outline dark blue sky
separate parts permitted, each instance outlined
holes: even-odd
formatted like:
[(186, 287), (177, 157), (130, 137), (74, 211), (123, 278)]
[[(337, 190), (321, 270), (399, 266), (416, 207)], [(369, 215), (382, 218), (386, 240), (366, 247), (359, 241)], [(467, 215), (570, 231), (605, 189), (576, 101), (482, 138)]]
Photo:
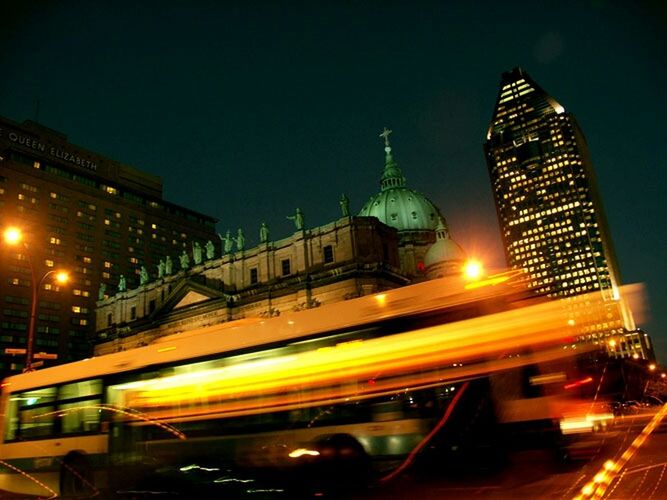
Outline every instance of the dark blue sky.
[(625, 282), (647, 282), (652, 314), (644, 326), (655, 338), (662, 358), (667, 351), (666, 247), (667, 152), (663, 117), (667, 108), (667, 17), (659, 2), (491, 2), (345, 1), (335, 2), (217, 1), (63, 2), (26, 2), (27, 6), (0, 6), (0, 114), (18, 121), (35, 117), (35, 100), (39, 98), (39, 122), (68, 134), (70, 141), (163, 177), (166, 199), (220, 218), (219, 230), (243, 228), (250, 243), (256, 242), (260, 221), (269, 223), (272, 239), (287, 236), (293, 230), (286, 216), (301, 207), (310, 226), (322, 224), (339, 216), (338, 198), (346, 192), (355, 211), (378, 189), (384, 154), (378, 134), (385, 125), (393, 129), (392, 146), (410, 187), (422, 191), (437, 204), (448, 219), (454, 236), (469, 253), (480, 255), (492, 266), (503, 264), (500, 240), (482, 148), (501, 72), (520, 65), (578, 119), (589, 143)]

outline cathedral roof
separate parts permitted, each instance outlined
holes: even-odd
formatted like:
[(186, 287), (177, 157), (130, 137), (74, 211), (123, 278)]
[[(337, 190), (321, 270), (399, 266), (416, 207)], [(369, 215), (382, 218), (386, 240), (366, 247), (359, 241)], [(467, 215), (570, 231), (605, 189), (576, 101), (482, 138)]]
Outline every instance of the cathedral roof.
[(406, 180), (397, 162), (394, 160), (388, 138), (391, 131), (386, 129), (379, 135), (385, 139), (385, 164), (381, 179), (381, 191), (369, 199), (358, 214), (362, 216), (372, 216), (377, 218), (382, 222), (401, 231), (422, 231), (427, 230), (434, 231), (437, 227), (440, 215), (439, 210), (426, 196), (406, 186)]

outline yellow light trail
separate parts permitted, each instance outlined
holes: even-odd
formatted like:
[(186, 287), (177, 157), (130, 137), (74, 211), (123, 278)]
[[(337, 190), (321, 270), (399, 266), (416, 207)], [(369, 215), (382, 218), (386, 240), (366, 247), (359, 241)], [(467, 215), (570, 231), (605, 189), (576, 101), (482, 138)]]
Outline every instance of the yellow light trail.
[(644, 443), (649, 436), (661, 422), (667, 413), (667, 404), (665, 404), (654, 416), (641, 432), (624, 452), (619, 460), (615, 462), (608, 460), (590, 482), (583, 487), (579, 495), (575, 496), (573, 500), (595, 499), (599, 499), (603, 497), (607, 489), (616, 477), (625, 467), (629, 461)]
[[(563, 341), (577, 336), (587, 324), (584, 316), (573, 326), (568, 320), (561, 302), (553, 301), (486, 316), (363, 341), (349, 342), (333, 347), (202, 371), (136, 382), (116, 387), (125, 393), (124, 406), (143, 409), (151, 414), (158, 413), (165, 419), (171, 411), (174, 416), (183, 417), (203, 412), (203, 404), (216, 413), (240, 414), (244, 411), (255, 412), (259, 407), (276, 406), (281, 408), (294, 404), (298, 395), (302, 404), (334, 400), (346, 397), (358, 397), (407, 386), (475, 376), (503, 368), (506, 364), (499, 355), (527, 350), (537, 353), (547, 352), (552, 359), (569, 355), (572, 351), (561, 350)], [(533, 357), (513, 360), (512, 366), (537, 362)], [(375, 379), (379, 372), (382, 378), (371, 388), (357, 382)], [(452, 364), (462, 362), (467, 366), (452, 370)], [(555, 346), (558, 353), (548, 351)], [(169, 410), (178, 404), (179, 409)], [(309, 398), (304, 401), (304, 392)]]

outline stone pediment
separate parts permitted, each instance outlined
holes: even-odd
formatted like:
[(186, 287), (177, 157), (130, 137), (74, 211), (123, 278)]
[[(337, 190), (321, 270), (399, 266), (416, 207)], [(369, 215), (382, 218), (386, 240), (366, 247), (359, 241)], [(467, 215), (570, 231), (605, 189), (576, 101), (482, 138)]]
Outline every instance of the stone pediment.
[(153, 319), (166, 315), (173, 311), (177, 311), (182, 310), (208, 302), (217, 300), (225, 297), (225, 294), (219, 290), (198, 282), (186, 279), (177, 284), (169, 295), (165, 299), (164, 303), (151, 314)]
[(173, 306), (172, 310), (178, 309), (184, 307), (209, 300), (212, 297), (193, 291), (189, 291), (186, 295), (182, 297), (180, 301)]

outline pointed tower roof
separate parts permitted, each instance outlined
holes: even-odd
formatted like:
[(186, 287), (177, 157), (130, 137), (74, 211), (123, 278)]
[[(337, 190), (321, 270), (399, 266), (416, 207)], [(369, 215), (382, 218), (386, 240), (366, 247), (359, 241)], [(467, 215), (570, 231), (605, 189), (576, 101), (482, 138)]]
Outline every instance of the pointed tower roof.
[(551, 114), (561, 114), (566, 110), (551, 96), (544, 91), (521, 67), (516, 67), (510, 71), (504, 72), (501, 77), (501, 81), (492, 119), (487, 132), (487, 141), (493, 135), (502, 133), (507, 127), (513, 129), (528, 128), (533, 118), (539, 118)]
[(405, 186), (406, 180), (398, 164), (394, 159), (392, 153), (392, 149), (389, 142), (389, 135), (393, 132), (385, 127), (383, 131), (379, 136), (384, 139), (385, 145), (385, 164), (383, 173), (381, 179), (381, 184), (382, 190), (384, 190), (396, 187), (401, 187)]

